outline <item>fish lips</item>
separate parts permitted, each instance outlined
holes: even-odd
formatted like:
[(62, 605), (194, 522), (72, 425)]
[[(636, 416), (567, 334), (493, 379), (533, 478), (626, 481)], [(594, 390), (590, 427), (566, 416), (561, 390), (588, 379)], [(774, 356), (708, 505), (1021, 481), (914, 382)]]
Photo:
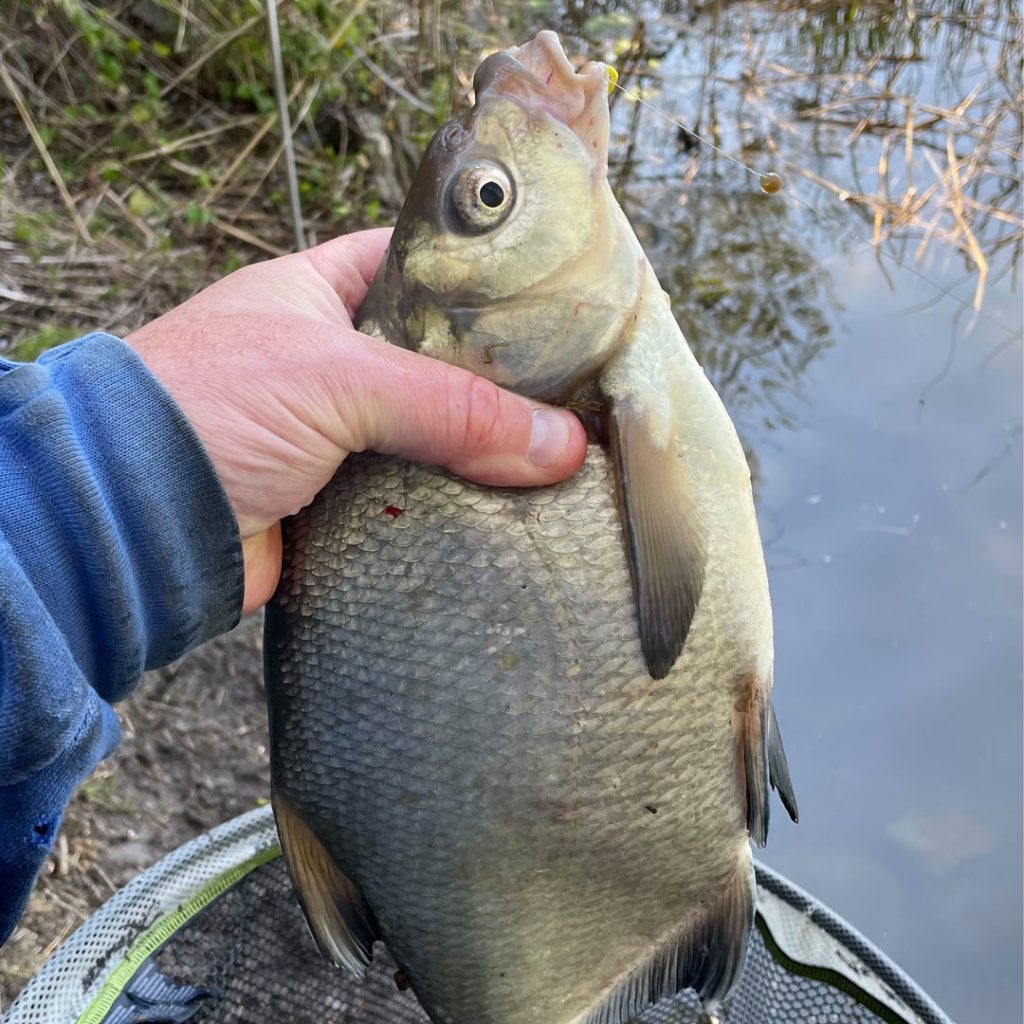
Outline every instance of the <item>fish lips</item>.
[(478, 66), (473, 83), (476, 107), (480, 107), (489, 96), (504, 96), (514, 99), (532, 112), (543, 112), (570, 128), (583, 143), (594, 164), (594, 174), (606, 174), (609, 135), (608, 66), (600, 62), (588, 62), (578, 72), (567, 58), (556, 33), (545, 30), (529, 43), (490, 55)]

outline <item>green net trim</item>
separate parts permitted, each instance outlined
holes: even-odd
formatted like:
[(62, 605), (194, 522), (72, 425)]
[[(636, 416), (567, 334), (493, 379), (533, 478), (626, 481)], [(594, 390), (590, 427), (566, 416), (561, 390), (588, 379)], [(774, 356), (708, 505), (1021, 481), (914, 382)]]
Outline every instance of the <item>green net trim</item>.
[(170, 939), (182, 926), (253, 870), (281, 855), (281, 846), (274, 843), (249, 859), (229, 869), (209, 882), (192, 897), (173, 911), (155, 922), (131, 946), (122, 961), (107, 978), (98, 994), (78, 1019), (77, 1024), (101, 1024), (112, 1006), (126, 986), (145, 961)]

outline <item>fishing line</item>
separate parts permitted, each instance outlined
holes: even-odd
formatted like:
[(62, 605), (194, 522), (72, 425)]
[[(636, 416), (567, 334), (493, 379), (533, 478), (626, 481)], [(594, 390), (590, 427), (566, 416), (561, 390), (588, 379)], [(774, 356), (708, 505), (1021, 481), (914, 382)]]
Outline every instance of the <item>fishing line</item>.
[(631, 99), (688, 134), (708, 148), (731, 162), (755, 178), (761, 190), (769, 195), (782, 193), (804, 208), (816, 219), (823, 219), (848, 232), (857, 242), (890, 260), (899, 268), (908, 272), (972, 314), (972, 318), (980, 318), (1010, 335), (1015, 341), (1018, 337), (1018, 333), (968, 301), (953, 293), (952, 286), (946, 287), (933, 280), (915, 267), (903, 262), (895, 255), (887, 251), (881, 243), (877, 245), (829, 213), (816, 209), (787, 186), (781, 176), (774, 172), (760, 172), (705, 138), (688, 126), (665, 112), (636, 93), (619, 84), (617, 71), (609, 66), (609, 89), (619, 90)]

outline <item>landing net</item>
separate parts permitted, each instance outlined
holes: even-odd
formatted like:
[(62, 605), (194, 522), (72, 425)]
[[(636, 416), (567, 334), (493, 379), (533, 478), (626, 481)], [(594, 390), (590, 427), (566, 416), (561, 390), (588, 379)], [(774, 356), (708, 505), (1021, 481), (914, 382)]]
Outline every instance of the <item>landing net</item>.
[[(241, 816), (176, 850), (128, 885), (99, 910), (60, 949), (23, 991), (5, 1018), (7, 1024), (227, 1024), (289, 1022), (297, 1024), (430, 1024), (411, 992), (398, 989), (395, 965), (379, 943), (367, 977), (359, 982), (320, 959), (291, 890), (269, 806)], [(952, 1024), (911, 979), (841, 919), (772, 870), (759, 864), (757, 924), (742, 979), (720, 1016), (722, 1024)], [(698, 1024), (695, 999), (685, 994), (646, 1010), (635, 1024)]]

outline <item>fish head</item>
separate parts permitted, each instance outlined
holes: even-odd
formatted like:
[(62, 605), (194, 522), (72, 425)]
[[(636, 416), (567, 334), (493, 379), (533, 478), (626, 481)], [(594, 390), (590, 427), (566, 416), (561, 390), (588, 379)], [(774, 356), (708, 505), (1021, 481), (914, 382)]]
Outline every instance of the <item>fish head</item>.
[(575, 71), (553, 32), (541, 32), (531, 43), (486, 57), (474, 75), (474, 108), (443, 126), (429, 144), (396, 225), (385, 272), (370, 306), (385, 307), (383, 335), (424, 353), (464, 367), (527, 395), (552, 400), (568, 396), (600, 367), (636, 294), (634, 260), (628, 260), (627, 281), (621, 275), (622, 247), (615, 244), (623, 219), (607, 182), (608, 123), (608, 67), (595, 61)]

